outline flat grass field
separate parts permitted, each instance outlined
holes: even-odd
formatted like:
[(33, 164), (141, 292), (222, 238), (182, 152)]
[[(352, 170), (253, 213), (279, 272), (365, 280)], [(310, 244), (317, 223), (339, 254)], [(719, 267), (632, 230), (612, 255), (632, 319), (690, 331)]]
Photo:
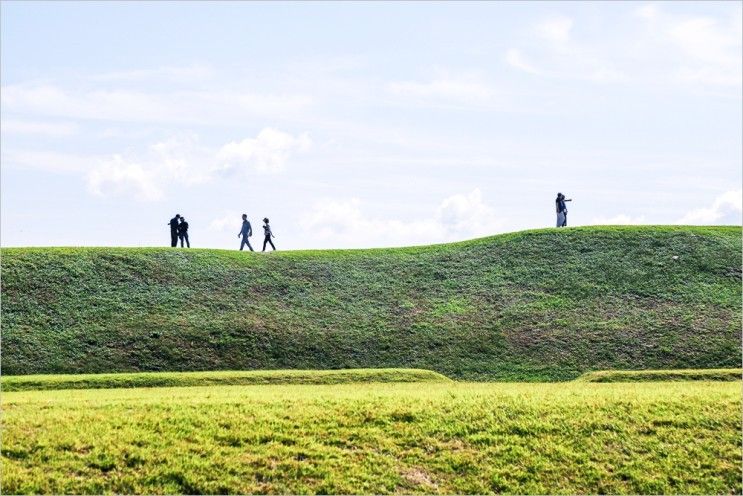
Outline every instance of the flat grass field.
[(741, 382), (692, 381), (688, 382), (598, 383), (461, 383), (453, 382), (179, 387), (3, 392), (2, 493), (444, 493), (669, 493), (700, 494), (741, 493)]

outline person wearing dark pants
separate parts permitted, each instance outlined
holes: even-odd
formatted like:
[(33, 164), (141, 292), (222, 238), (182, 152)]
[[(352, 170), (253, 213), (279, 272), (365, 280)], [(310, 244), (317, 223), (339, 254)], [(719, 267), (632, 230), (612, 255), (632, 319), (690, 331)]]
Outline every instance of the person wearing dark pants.
[(176, 213), (175, 217), (170, 220), (168, 224), (170, 226), (171, 240), (171, 247), (177, 247), (178, 237), (179, 223), (180, 215)]
[(250, 251), (254, 251), (252, 247), (249, 242), (249, 237), (252, 236), (252, 228), (250, 223), (247, 219), (247, 214), (242, 214), (243, 221), (241, 230), (237, 237), (242, 237), (240, 248), (241, 252), (246, 244), (250, 250)]
[(189, 225), (185, 218), (181, 216), (178, 233), (180, 240), (181, 247), (183, 248), (184, 244), (185, 239), (186, 246), (190, 249), (190, 244), (188, 234), (188, 229)]
[(265, 236), (264, 238), (263, 249), (264, 253), (266, 249), (266, 244), (269, 243), (275, 252), (276, 249), (271, 239), (273, 236), (271, 229), (269, 225), (269, 221), (268, 217), (263, 219), (264, 224), (263, 227)]

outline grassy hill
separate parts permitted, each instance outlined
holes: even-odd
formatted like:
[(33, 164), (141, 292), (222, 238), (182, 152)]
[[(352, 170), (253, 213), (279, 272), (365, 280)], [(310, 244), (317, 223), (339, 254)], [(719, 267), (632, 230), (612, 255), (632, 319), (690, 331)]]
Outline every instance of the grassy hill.
[(157, 248), (18, 248), (2, 250), (2, 373), (14, 374), (279, 369), (313, 369), (406, 367), (430, 369), (457, 378), (488, 380), (571, 380), (585, 371), (607, 369), (725, 368), (741, 366), (741, 227), (580, 227), (527, 231), (452, 244), (398, 249), (248, 253), (235, 251)]

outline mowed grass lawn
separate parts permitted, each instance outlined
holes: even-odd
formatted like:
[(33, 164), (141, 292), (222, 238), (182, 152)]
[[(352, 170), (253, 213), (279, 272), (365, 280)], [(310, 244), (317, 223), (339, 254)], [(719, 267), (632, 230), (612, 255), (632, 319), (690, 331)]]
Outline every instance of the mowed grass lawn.
[(10, 392), (3, 394), (2, 489), (4, 493), (441, 493), (741, 493), (741, 382), (703, 382), (506, 384), (436, 383), (198, 387)]

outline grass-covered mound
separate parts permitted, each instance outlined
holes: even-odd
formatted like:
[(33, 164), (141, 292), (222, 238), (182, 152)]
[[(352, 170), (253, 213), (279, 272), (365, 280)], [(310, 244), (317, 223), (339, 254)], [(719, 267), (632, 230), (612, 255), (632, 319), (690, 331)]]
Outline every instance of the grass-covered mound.
[(740, 381), (743, 376), (743, 369), (694, 369), (660, 370), (629, 371), (619, 370), (599, 371), (589, 372), (580, 376), (576, 381), (585, 382), (633, 382), (656, 381)]
[(574, 379), (584, 371), (602, 369), (660, 369), (741, 367), (741, 227), (643, 227), (556, 228), (522, 232), (452, 244), (398, 249), (280, 252), (268, 254), (218, 250), (155, 248), (19, 248), (2, 250), (2, 373), (7, 374), (212, 370), (377, 368), (422, 368), (465, 379), (536, 380)]
[(349, 370), (296, 370), (185, 372), (158, 372), (103, 374), (36, 375), (2, 376), (0, 382), (3, 391), (48, 390), (65, 389), (163, 387), (207, 386), (219, 385), (334, 384), (376, 382), (428, 382), (451, 381), (446, 377), (433, 371), (413, 369), (351, 369)]
[(2, 484), (6, 494), (385, 494), (389, 493), (460, 494), (741, 494), (741, 391), (739, 383), (650, 383), (468, 384), (440, 382), (423, 384), (363, 384), (323, 386), (279, 386), (38, 391), (3, 393)]

